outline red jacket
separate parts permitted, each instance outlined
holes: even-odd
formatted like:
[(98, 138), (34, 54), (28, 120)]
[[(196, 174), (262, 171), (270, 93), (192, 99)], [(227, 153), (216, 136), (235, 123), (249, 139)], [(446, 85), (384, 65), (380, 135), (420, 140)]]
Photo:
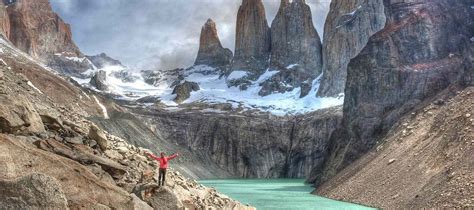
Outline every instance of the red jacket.
[(167, 169), (168, 167), (168, 161), (177, 157), (178, 155), (179, 154), (175, 154), (171, 156), (167, 157), (158, 157), (152, 154), (149, 154), (149, 156), (158, 161), (159, 161), (160, 165), (159, 169)]

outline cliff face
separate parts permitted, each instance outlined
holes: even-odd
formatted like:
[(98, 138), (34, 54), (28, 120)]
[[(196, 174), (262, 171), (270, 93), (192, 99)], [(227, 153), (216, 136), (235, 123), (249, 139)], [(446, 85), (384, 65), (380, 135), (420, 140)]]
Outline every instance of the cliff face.
[(436, 94), (452, 84), (467, 85), (472, 85), (473, 65), (473, 44), (470, 40), (474, 33), (473, 16), (469, 3), (462, 1), (434, 0), (412, 0), (398, 1), (383, 1), (387, 18), (387, 24), (383, 29), (370, 38), (368, 44), (357, 57), (349, 63), (345, 95), (344, 112), (344, 119), (341, 127), (331, 138), (331, 156), (326, 163), (322, 180), (325, 180), (372, 148), (402, 116), (423, 100)]
[(334, 96), (344, 92), (347, 74), (347, 66), (350, 60), (358, 54), (365, 46), (370, 36), (384, 27), (385, 23), (385, 18), (383, 0), (353, 0), (349, 1), (345, 0), (332, 0), (330, 10), (326, 20), (323, 47), (323, 77), (318, 94), (320, 96)]
[(10, 21), (7, 10), (3, 1), (0, 1), (0, 34), (7, 38), (9, 37), (10, 29)]
[(278, 69), (281, 68), (285, 68), (293, 64), (301, 66), (304, 70), (312, 75), (320, 75), (322, 66), (321, 53), (321, 41), (317, 32), (314, 27), (310, 7), (306, 4), (304, 0), (295, 0), (290, 3), (289, 0), (282, 0), (281, 3), (280, 8), (271, 26), (271, 47), (272, 51), (271, 56), (271, 66)]
[(294, 178), (303, 178), (309, 175), (313, 166), (321, 165), (326, 156), (326, 151), (329, 137), (340, 122), (341, 116), (340, 107), (315, 112), (308, 115), (291, 118), (235, 114), (204, 113), (199, 111), (162, 112), (164, 111), (143, 110), (139, 113), (147, 124), (152, 125), (156, 134), (167, 140), (169, 145), (178, 145), (189, 150), (196, 158), (200, 162), (219, 169), (211, 178), (217, 178), (220, 170), (227, 171), (227, 177), (258, 178), (279, 178), (283, 177)]
[(72, 36), (70, 26), (63, 21), (56, 13), (54, 13), (48, 0), (19, 0), (14, 3), (9, 5), (7, 9), (10, 19), (11, 30), (9, 34), (9, 40), (21, 50), (33, 56), (43, 59), (52, 54), (57, 53), (64, 53), (66, 52), (72, 56), (78, 56), (82, 54), (72, 40)]
[(214, 21), (209, 19), (202, 28), (200, 38), (200, 45), (197, 57), (194, 65), (207, 65), (213, 67), (223, 67), (228, 65), (231, 63), (233, 54), (231, 50), (222, 47), (222, 45), (218, 36), (216, 25)]
[(264, 6), (261, 0), (243, 0), (238, 12), (236, 31), (236, 35), (235, 54), (232, 65), (232, 70), (247, 71), (253, 75), (251, 76), (259, 76), (267, 67), (268, 59), (270, 54), (271, 44), (271, 33), (266, 19)]
[(48, 0), (17, 0), (9, 2), (6, 8), (2, 2), (0, 10), (0, 32), (19, 49), (37, 59), (61, 73), (72, 75), (78, 77), (83, 77), (81, 73), (93, 68), (92, 64), (83, 55), (73, 41), (70, 26), (63, 21), (56, 13), (54, 13)]
[(284, 92), (299, 87), (304, 83), (309, 84), (321, 73), (322, 64), (321, 51), (321, 41), (317, 32), (313, 25), (310, 7), (306, 4), (304, 0), (296, 0), (290, 3), (289, 0), (282, 0), (279, 10), (272, 24), (271, 31), (271, 55), (270, 68), (281, 71), (262, 84), (262, 89), (259, 94), (263, 96), (271, 94), (275, 92)]

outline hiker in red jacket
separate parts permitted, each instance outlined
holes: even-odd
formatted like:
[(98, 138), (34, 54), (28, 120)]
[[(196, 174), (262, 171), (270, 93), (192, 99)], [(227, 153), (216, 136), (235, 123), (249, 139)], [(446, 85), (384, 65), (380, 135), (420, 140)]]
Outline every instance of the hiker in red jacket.
[(164, 186), (165, 184), (165, 179), (166, 173), (168, 166), (168, 161), (177, 157), (178, 155), (178, 153), (175, 154), (171, 156), (166, 157), (165, 155), (166, 154), (162, 152), (160, 153), (161, 157), (158, 157), (150, 153), (146, 152), (144, 153), (156, 160), (160, 162), (159, 172), (158, 185), (160, 186)]

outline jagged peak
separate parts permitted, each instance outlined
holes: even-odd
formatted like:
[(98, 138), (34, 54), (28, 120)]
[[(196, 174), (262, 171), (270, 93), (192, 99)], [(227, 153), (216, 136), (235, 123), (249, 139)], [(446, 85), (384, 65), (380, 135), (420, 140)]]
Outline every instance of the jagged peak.
[(210, 18), (208, 18), (206, 22), (203, 26), (203, 28), (216, 28), (216, 23)]

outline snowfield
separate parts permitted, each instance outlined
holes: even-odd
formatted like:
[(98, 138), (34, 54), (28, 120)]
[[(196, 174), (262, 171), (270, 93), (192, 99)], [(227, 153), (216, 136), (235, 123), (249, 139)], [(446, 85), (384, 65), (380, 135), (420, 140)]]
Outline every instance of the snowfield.
[[(234, 71), (226, 78), (216, 74), (208, 74), (214, 69), (207, 66), (199, 65), (186, 70), (184, 77), (186, 81), (195, 82), (199, 84), (200, 90), (196, 92), (192, 92), (190, 98), (183, 102), (185, 104), (195, 102), (201, 102), (211, 104), (227, 103), (232, 104), (232, 108), (243, 108), (244, 110), (255, 109), (269, 112), (277, 116), (300, 114), (343, 104), (344, 96), (321, 98), (315, 97), (318, 90), (321, 76), (314, 80), (312, 90), (306, 97), (299, 98), (301, 89), (297, 88), (290, 92), (282, 93), (275, 93), (264, 97), (257, 95), (261, 88), (259, 84), (268, 79), (279, 71), (268, 70), (249, 86), (247, 90), (242, 91), (237, 87), (228, 87), (226, 81), (238, 79), (246, 76), (248, 73), (241, 71)], [(119, 78), (114, 77), (112, 73), (124, 70), (124, 67), (111, 66), (100, 69), (107, 72), (107, 82), (111, 93), (119, 96), (120, 99), (129, 100), (135, 100), (147, 96), (156, 96), (160, 98), (162, 103), (166, 105), (168, 110), (179, 110), (178, 104), (172, 100), (177, 96), (172, 93), (171, 82), (164, 82), (160, 83), (156, 86), (150, 85), (144, 82), (143, 78), (137, 73), (135, 74), (140, 78), (133, 82), (125, 83)], [(79, 83), (93, 89), (89, 84), (89, 80), (85, 79), (73, 78)], [(95, 69), (87, 72), (89, 74), (99, 71)], [(216, 112), (216, 110), (206, 110), (210, 112)]]

